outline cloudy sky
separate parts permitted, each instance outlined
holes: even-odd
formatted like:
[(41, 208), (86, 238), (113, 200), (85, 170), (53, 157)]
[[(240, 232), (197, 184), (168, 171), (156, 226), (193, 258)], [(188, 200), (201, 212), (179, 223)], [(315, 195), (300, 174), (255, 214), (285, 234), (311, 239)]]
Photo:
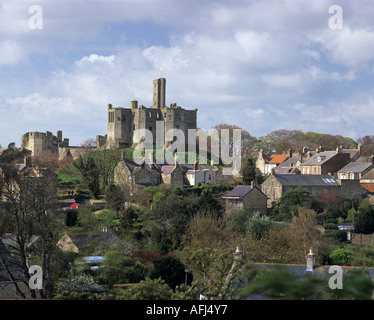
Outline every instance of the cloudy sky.
[(54, 0), (0, 0), (0, 145), (5, 147), (12, 141), (21, 146), (21, 135), (29, 131), (63, 131), (64, 138), (70, 138), (71, 145), (80, 145), (83, 140), (106, 134), (107, 105), (127, 107), (134, 98), (147, 107), (152, 104), (152, 80), (161, 77), (167, 79), (166, 100), (167, 105), (175, 102), (185, 108), (198, 108), (198, 126), (206, 130), (219, 123), (236, 124), (257, 138), (278, 129), (296, 129), (349, 136), (355, 139), (374, 132), (373, 126), (374, 120), (374, 0), (345, 1), (311, 0), (71, 0)]

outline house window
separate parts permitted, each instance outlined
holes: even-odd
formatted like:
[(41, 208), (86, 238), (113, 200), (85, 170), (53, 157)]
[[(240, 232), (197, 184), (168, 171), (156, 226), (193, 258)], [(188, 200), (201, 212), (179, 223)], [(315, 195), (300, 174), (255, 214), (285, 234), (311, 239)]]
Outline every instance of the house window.
[(232, 204), (235, 205), (239, 204), (238, 203), (238, 201), (236, 200), (232, 200)]
[(346, 179), (346, 175), (344, 173), (340, 173), (340, 178), (341, 180)]
[(350, 173), (349, 176), (350, 180), (354, 180), (355, 176), (354, 177), (354, 173)]
[(269, 188), (265, 188), (265, 195), (269, 196), (270, 195), (269, 192)]
[(278, 199), (278, 195), (277, 188), (274, 188), (273, 191), (273, 196), (274, 200)]
[(310, 174), (310, 167), (307, 167), (306, 170), (306, 174)]

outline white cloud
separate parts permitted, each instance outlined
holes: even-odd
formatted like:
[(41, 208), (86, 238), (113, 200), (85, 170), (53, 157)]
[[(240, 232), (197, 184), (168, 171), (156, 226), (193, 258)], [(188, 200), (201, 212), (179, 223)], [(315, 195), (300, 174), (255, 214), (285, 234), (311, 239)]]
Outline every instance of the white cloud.
[(352, 29), (348, 26), (340, 30), (327, 30), (321, 34), (311, 36), (311, 39), (322, 46), (325, 52), (333, 63), (355, 69), (358, 68), (359, 70), (366, 66), (369, 63), (374, 61), (374, 31), (365, 29)]
[(264, 81), (271, 86), (276, 87), (295, 87), (299, 85), (300, 83), (300, 76), (297, 74), (293, 74), (289, 75), (264, 75), (260, 78)]
[(19, 63), (24, 59), (25, 59), (25, 54), (24, 50), (16, 41), (8, 40), (3, 40), (5, 41), (0, 41), (0, 66), (9, 65), (15, 65)]
[(91, 54), (90, 56), (86, 56), (82, 58), (78, 61), (76, 61), (76, 65), (80, 66), (86, 63), (90, 63), (91, 64), (99, 62), (111, 63), (115, 60), (115, 56), (113, 55), (108, 56), (104, 56), (96, 54)]

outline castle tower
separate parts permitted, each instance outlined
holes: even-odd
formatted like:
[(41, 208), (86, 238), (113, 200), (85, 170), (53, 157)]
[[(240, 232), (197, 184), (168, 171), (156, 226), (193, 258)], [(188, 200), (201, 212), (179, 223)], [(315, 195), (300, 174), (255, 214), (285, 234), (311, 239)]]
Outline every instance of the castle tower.
[[(165, 103), (166, 91), (166, 78), (153, 79), (153, 105), (150, 107), (139, 105), (136, 99), (131, 100), (131, 108), (113, 107), (110, 103), (108, 106), (107, 136), (97, 136), (98, 146), (109, 148), (126, 148), (142, 142), (142, 136), (138, 138), (138, 130), (146, 129), (151, 132), (154, 140), (153, 143), (155, 148), (161, 148), (165, 145), (171, 143), (171, 141), (166, 141), (165, 134), (169, 129), (178, 129), (182, 131), (187, 139), (189, 129), (196, 129), (197, 109), (189, 110), (183, 109), (175, 103), (167, 107)], [(157, 127), (161, 132), (163, 125), (164, 136), (160, 137), (160, 141), (157, 140)]]
[(153, 80), (153, 108), (165, 108), (166, 79), (164, 78), (161, 78)]

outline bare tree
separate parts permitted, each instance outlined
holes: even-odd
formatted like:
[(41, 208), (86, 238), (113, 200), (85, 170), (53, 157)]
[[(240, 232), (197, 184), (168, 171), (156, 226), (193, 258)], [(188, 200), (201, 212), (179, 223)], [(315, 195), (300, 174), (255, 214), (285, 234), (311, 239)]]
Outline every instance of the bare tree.
[[(2, 203), (0, 214), (0, 225), (1, 237), (6, 231), (14, 239), (13, 254), (20, 263), (20, 267), (23, 272), (24, 280), (28, 287), (31, 276), (29, 272), (30, 265), (34, 263), (40, 263), (42, 268), (42, 278), (43, 288), (39, 290), (40, 297), (52, 298), (53, 287), (51, 274), (52, 264), (52, 256), (55, 250), (57, 250), (56, 244), (59, 236), (55, 212), (57, 205), (57, 179), (54, 173), (49, 169), (43, 169), (36, 167), (31, 167), (21, 168), (13, 165), (9, 165), (2, 168), (0, 172), (0, 186)], [(39, 238), (38, 245), (32, 249), (37, 251), (34, 255), (29, 245), (31, 238), (36, 236)], [(35, 289), (29, 288), (29, 293), (32, 298), (37, 298), (37, 293)]]

